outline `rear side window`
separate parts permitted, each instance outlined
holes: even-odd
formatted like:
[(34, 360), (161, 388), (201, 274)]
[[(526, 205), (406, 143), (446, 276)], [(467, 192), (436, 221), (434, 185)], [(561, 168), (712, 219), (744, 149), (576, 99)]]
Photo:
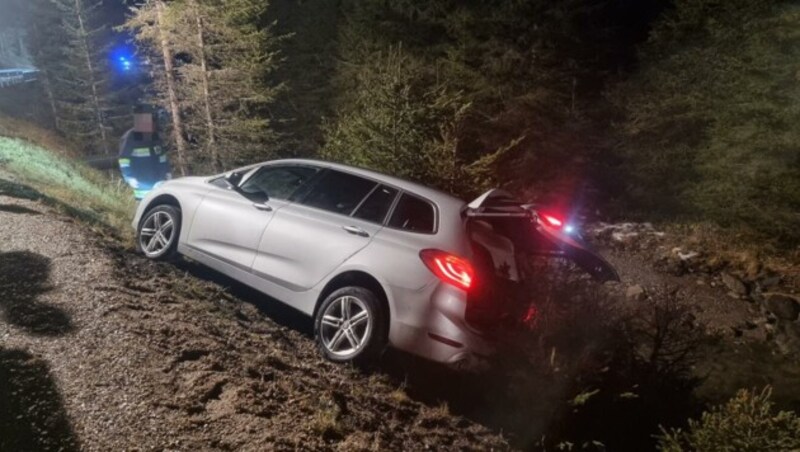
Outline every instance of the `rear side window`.
[(357, 176), (336, 171), (329, 171), (324, 175), (305, 198), (299, 203), (309, 206), (345, 215), (349, 215), (373, 189), (377, 184), (369, 180)]
[(415, 196), (407, 194), (403, 194), (398, 202), (389, 222), (389, 226), (395, 228), (413, 232), (426, 233), (435, 233), (435, 214), (433, 205), (429, 202)]
[(396, 189), (381, 185), (374, 190), (355, 212), (353, 216), (357, 218), (376, 223), (383, 223), (384, 220), (398, 192)]

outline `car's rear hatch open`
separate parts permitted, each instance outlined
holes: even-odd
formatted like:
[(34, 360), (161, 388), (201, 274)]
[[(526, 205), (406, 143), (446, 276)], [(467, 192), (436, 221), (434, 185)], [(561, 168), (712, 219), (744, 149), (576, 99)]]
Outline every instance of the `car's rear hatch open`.
[(577, 232), (567, 225), (565, 221), (556, 219), (540, 212), (532, 205), (519, 202), (506, 192), (494, 188), (464, 207), (463, 213), (466, 218), (466, 225), (473, 249), (473, 259), (477, 274), (475, 289), (471, 292), (467, 315), (468, 321), (475, 326), (484, 327), (509, 308), (509, 303), (516, 303), (533, 298), (535, 294), (520, 293), (527, 285), (525, 280), (543, 275), (531, 274), (529, 267), (523, 264), (533, 257), (547, 257), (568, 259), (599, 281), (619, 280), (616, 270), (601, 256), (584, 243)]

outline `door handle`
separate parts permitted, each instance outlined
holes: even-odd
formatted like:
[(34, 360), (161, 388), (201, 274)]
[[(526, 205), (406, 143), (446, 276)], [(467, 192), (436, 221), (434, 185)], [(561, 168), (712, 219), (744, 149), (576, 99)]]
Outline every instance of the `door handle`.
[(274, 209), (268, 205), (263, 203), (253, 203), (253, 207), (257, 209), (263, 211), (270, 212)]
[(343, 226), (342, 228), (347, 232), (351, 234), (356, 235), (363, 237), (369, 237), (369, 233), (366, 231), (358, 227), (354, 226)]

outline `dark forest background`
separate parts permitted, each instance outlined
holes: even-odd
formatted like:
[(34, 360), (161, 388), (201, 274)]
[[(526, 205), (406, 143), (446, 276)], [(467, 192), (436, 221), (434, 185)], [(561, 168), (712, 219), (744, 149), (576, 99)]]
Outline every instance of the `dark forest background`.
[[(41, 71), (37, 119), (60, 131), (85, 155), (114, 154), (118, 138), (130, 125), (134, 104), (148, 102), (160, 106), (178, 174), (219, 171), (254, 161), (293, 156), (332, 159), (416, 179), (468, 198), (491, 186), (501, 186), (538, 201), (601, 209), (604, 215), (656, 220), (712, 222), (785, 250), (800, 244), (800, 6), (797, 2), (773, 0), (539, 0), (489, 1), (273, 0), (148, 0), (124, 3), (95, 0), (32, 0), (19, 4), (27, 20), (27, 44), (35, 64)], [(127, 46), (136, 51), (135, 70), (121, 72), (115, 66), (114, 49)]]

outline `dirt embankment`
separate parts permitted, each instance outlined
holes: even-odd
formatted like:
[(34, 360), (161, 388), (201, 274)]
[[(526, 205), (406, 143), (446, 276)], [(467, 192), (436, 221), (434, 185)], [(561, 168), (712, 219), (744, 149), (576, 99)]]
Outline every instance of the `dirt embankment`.
[[(200, 280), (190, 274), (199, 270), (188, 263), (182, 267), (152, 263), (122, 251), (107, 251), (81, 224), (56, 214), (43, 204), (0, 195), (0, 450), (297, 450), (420, 450), (430, 448), (501, 450), (509, 448), (502, 436), (462, 417), (450, 413), (445, 405), (425, 404), (413, 400), (402, 390), (402, 381), (383, 373), (367, 374), (320, 360), (308, 332), (310, 321), (261, 297), (244, 293), (259, 305), (244, 302), (217, 284)], [(275, 323), (265, 312), (285, 324)]]
[(572, 443), (589, 450), (651, 450), (659, 425), (679, 426), (710, 402), (721, 402), (743, 387), (773, 386), (781, 407), (800, 409), (800, 366), (781, 341), (794, 313), (770, 301), (763, 293), (780, 291), (793, 298), (789, 282), (765, 273), (747, 280), (713, 264), (711, 256), (689, 248), (676, 250), (673, 241), (647, 228), (636, 235), (615, 235), (615, 228), (594, 235), (623, 278), (620, 284), (558, 283), (552, 293), (532, 291), (541, 308), (534, 329), (517, 337), (498, 358), (493, 373), (465, 377), (396, 353), (385, 356), (377, 369), (368, 373), (322, 361), (313, 345), (310, 320), (277, 302), (191, 263), (155, 264), (103, 241), (85, 227), (42, 204), (0, 190), (0, 450), (459, 450), (554, 449)]

